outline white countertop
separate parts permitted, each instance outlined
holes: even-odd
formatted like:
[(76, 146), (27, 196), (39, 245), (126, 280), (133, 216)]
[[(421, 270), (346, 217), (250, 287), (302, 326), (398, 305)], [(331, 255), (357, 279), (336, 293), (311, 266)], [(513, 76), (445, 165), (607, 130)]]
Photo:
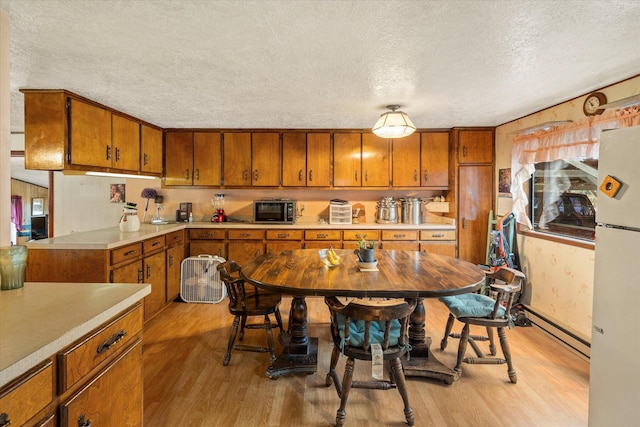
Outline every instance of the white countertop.
[(152, 286), (145, 284), (75, 283), (36, 283), (26, 282), (23, 288), (0, 292), (0, 387), (64, 348), (149, 294)]
[(175, 223), (162, 225), (142, 224), (139, 230), (135, 232), (121, 232), (118, 226), (91, 231), (74, 233), (67, 235), (25, 243), (28, 248), (47, 249), (111, 249), (168, 233), (169, 232), (187, 228), (264, 229), (298, 229), (329, 230), (333, 229), (348, 230), (372, 229), (383, 230), (429, 230), (438, 229), (455, 230), (455, 226), (449, 223), (431, 222), (419, 224), (387, 224), (369, 223), (333, 225), (324, 223), (320, 224), (316, 222), (299, 222), (295, 224), (258, 224), (246, 222), (227, 222), (221, 223), (199, 222), (191, 223)]

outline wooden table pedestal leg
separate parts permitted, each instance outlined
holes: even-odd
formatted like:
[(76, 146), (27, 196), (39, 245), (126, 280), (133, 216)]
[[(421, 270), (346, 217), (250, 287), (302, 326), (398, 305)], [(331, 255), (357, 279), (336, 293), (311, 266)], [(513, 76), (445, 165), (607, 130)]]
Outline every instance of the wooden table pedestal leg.
[(278, 355), (276, 359), (267, 370), (266, 375), (272, 379), (276, 379), (281, 375), (293, 373), (305, 373), (309, 374), (317, 372), (317, 360), (318, 338), (307, 336), (307, 308), (304, 296), (293, 296), (289, 317), (289, 331), (283, 332), (279, 335), (279, 340), (282, 347), (282, 353)]
[(410, 352), (409, 357), (405, 357), (402, 362), (404, 371), (406, 377), (415, 376), (433, 378), (442, 380), (447, 384), (451, 384), (460, 378), (460, 374), (437, 360), (430, 350), (431, 338), (426, 336), (425, 329), (425, 311), (423, 298), (419, 298), (415, 309), (410, 318), (409, 335), (410, 344), (412, 348)]

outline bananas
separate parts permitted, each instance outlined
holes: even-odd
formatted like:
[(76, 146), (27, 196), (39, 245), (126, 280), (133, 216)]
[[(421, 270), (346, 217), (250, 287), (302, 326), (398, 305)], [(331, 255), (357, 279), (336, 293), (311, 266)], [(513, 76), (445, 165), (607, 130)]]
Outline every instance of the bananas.
[(327, 251), (327, 259), (331, 265), (339, 265), (340, 263), (340, 256), (337, 255), (331, 246), (330, 246), (328, 250)]

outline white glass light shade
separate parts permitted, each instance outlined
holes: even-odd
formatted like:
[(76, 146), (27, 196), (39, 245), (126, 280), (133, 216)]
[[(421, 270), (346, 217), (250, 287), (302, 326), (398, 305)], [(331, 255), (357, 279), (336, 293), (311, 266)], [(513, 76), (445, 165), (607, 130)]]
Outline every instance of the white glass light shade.
[(382, 138), (401, 138), (411, 134), (417, 129), (406, 114), (401, 111), (396, 111), (399, 106), (393, 106), (386, 106), (393, 111), (382, 114), (372, 129), (373, 133)]

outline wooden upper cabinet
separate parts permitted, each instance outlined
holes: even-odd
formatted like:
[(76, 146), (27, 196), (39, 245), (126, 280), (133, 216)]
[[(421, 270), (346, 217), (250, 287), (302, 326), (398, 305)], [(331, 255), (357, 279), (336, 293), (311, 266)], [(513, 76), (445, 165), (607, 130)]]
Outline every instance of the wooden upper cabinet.
[(162, 143), (163, 131), (143, 124), (141, 127), (141, 149), (140, 168), (141, 172), (152, 174), (162, 174), (163, 170), (162, 154), (163, 150)]
[(292, 132), (284, 132), (282, 139), (282, 185), (288, 187), (307, 186), (307, 134), (300, 132), (290, 133)]
[(165, 185), (169, 186), (192, 185), (193, 163), (193, 132), (166, 132), (165, 137)]
[(232, 132), (223, 134), (223, 185), (228, 187), (233, 186), (251, 186), (250, 178), (251, 170), (251, 133), (245, 132)]
[(220, 186), (221, 182), (221, 134), (218, 132), (195, 132), (193, 136), (193, 170), (192, 181), (193, 185), (202, 186)]
[(392, 174), (392, 185), (395, 187), (419, 187), (421, 184), (421, 142), (419, 133), (414, 133), (406, 137), (392, 140)]
[(70, 148), (69, 163), (75, 165), (79, 165), (104, 168), (110, 168), (112, 165), (112, 159), (113, 153), (111, 141), (112, 136), (111, 117), (111, 112), (104, 109), (76, 99), (70, 99), (69, 110), (70, 122)]
[(331, 184), (331, 137), (330, 133), (307, 133), (307, 187), (329, 187)]
[(389, 187), (390, 183), (390, 143), (389, 139), (382, 138), (372, 133), (363, 133), (362, 137), (362, 180), (361, 182), (363, 187)]
[(251, 164), (252, 168), (251, 179), (251, 185), (259, 187), (269, 186), (270, 187), (276, 187), (280, 185), (280, 161), (281, 157), (280, 144), (280, 133), (265, 133), (259, 132), (251, 134)]
[(331, 183), (331, 133), (312, 133), (284, 132), (282, 138), (282, 185), (286, 187), (304, 186), (311, 187), (329, 187)]
[(420, 178), (422, 187), (449, 187), (449, 157), (450, 153), (449, 146), (449, 142), (450, 136), (448, 132), (424, 132), (420, 134), (421, 142), (421, 171)]
[(112, 144), (111, 153), (112, 167), (118, 169), (133, 171), (138, 171), (140, 167), (140, 124), (130, 119), (114, 114), (111, 115), (112, 125)]
[(165, 137), (165, 186), (220, 186), (221, 169), (220, 165), (221, 151), (220, 132), (166, 132)]
[(338, 187), (346, 187), (355, 186), (360, 187), (362, 178), (361, 169), (361, 133), (334, 133), (334, 158), (333, 162), (334, 178), (333, 186)]
[(492, 163), (494, 159), (494, 155), (493, 130), (488, 130), (456, 130), (457, 134), (457, 150), (459, 163)]

